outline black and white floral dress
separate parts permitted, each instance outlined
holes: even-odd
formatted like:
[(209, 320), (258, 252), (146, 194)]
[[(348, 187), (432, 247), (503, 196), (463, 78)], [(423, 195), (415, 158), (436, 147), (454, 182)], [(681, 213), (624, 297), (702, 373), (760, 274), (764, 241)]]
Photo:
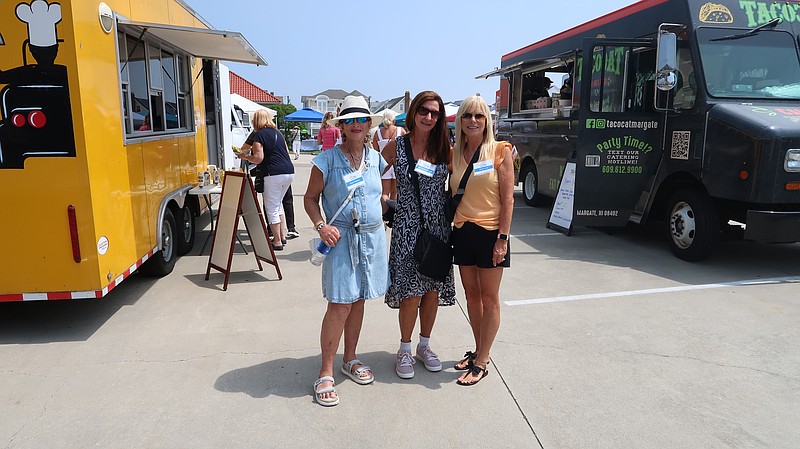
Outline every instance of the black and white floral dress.
[(452, 267), (445, 281), (437, 281), (420, 274), (417, 270), (418, 264), (413, 255), (414, 246), (421, 229), (421, 220), (425, 219), (425, 228), (444, 241), (449, 241), (451, 226), (445, 222), (444, 210), (445, 198), (445, 186), (449, 168), (445, 162), (436, 165), (434, 176), (430, 177), (423, 175), (418, 175), (420, 191), (422, 215), (410, 174), (409, 162), (406, 154), (404, 137), (397, 137), (396, 142), (397, 152), (395, 166), (398, 194), (397, 209), (392, 230), (389, 260), (390, 286), (385, 296), (386, 304), (392, 308), (399, 308), (402, 299), (415, 296), (421, 296), (430, 291), (439, 291), (439, 306), (447, 306), (455, 304), (455, 290)]

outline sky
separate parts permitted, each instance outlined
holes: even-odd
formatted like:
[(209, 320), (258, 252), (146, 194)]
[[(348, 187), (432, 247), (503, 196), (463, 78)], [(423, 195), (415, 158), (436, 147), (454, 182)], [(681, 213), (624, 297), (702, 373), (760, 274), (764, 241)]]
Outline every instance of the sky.
[(435, 90), (446, 102), (459, 100), (478, 93), (491, 105), (499, 85), (499, 77), (476, 80), (475, 76), (485, 73), (499, 66), (502, 55), (638, 1), (634, 0), (482, 0), (429, 1), (408, 0), (404, 2), (379, 1), (367, 2), (344, 0), (337, 2), (313, 0), (294, 1), (276, 0), (183, 0), (215, 28), (240, 32), (267, 62), (268, 66), (225, 63), (235, 72), (263, 89), (283, 97), (299, 109), (301, 96), (314, 95), (328, 89), (357, 90), (377, 102), (401, 96), (408, 90), (412, 96), (423, 90)]

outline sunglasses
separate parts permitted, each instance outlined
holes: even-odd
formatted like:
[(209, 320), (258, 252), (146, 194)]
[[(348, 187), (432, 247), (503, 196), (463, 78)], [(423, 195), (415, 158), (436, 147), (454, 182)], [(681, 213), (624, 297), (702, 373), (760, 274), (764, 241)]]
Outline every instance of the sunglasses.
[(356, 118), (352, 118), (342, 119), (341, 121), (346, 125), (352, 125), (353, 123), (357, 123), (362, 124), (366, 123), (369, 119), (368, 117), (360, 117)]
[(476, 113), (475, 114), (471, 113), (463, 113), (461, 117), (462, 120), (472, 120), (473, 118), (477, 121), (485, 120), (486, 116), (484, 114)]
[(440, 111), (436, 110), (432, 110), (425, 107), (420, 106), (417, 111), (417, 114), (423, 117), (428, 116), (430, 113), (431, 118), (436, 119), (440, 116)]

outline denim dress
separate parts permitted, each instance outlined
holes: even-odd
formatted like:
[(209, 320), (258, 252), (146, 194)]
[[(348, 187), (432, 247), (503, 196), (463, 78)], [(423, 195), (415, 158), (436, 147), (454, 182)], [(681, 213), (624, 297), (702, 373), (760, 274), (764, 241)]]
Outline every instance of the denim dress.
[[(361, 299), (372, 299), (384, 295), (389, 285), (387, 239), (383, 224), (380, 199), (382, 191), (381, 174), (388, 164), (378, 152), (368, 148), (364, 151), (366, 160), (363, 175), (365, 185), (356, 188), (354, 195), (332, 224), (340, 231), (340, 239), (327, 255), (322, 266), (322, 285), (323, 295), (329, 302), (349, 304)], [(324, 186), (322, 194), (322, 207), (326, 217), (332, 217), (349, 194), (343, 176), (355, 171), (338, 145), (314, 157), (311, 162), (323, 173)], [(358, 230), (354, 227), (351, 210), (356, 210), (360, 225)]]

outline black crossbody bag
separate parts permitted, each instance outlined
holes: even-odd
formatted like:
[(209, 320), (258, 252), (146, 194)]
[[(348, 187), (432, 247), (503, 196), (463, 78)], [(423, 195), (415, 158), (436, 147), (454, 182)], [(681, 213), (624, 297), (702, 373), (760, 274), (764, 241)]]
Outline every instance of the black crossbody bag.
[[(416, 163), (414, 159), (409, 137), (405, 137), (405, 146), (410, 176), (414, 187), (419, 208), (422, 228), (417, 238), (413, 254), (418, 264), (418, 273), (438, 281), (444, 281), (451, 271), (453, 258), (452, 246), (450, 242), (445, 242), (426, 228), (424, 216), (422, 212), (418, 175), (414, 170)], [(446, 206), (454, 200), (453, 215), (461, 199), (467, 181), (472, 171), (472, 165), (477, 156), (477, 150), (476, 155), (461, 180), (457, 194), (449, 200)]]

